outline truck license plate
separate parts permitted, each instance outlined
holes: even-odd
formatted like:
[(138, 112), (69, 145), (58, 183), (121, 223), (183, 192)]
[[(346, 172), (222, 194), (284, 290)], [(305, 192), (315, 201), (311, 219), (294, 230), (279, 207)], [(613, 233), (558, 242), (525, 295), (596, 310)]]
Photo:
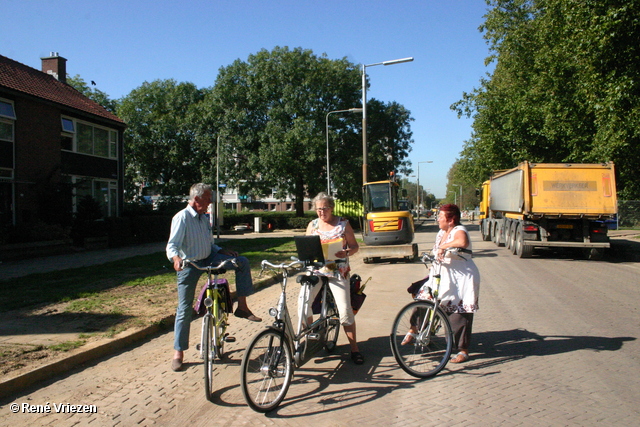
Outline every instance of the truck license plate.
[(558, 223), (557, 228), (566, 229), (573, 229), (573, 225), (571, 224), (559, 224)]

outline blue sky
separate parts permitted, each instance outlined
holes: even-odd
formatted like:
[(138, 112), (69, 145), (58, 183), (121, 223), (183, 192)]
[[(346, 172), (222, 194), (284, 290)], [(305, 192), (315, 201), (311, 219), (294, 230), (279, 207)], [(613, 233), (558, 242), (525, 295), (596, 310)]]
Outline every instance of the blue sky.
[(96, 87), (116, 99), (126, 95), (146, 81), (171, 78), (181, 82), (191, 82), (200, 87), (213, 87), (219, 69), (262, 49), (272, 50), (276, 46), (301, 47), (334, 59), (345, 58), (357, 64), (370, 64), (413, 56), (415, 61), (396, 65), (367, 67), (371, 86), (366, 96), (386, 102), (396, 101), (411, 111), (414, 144), (410, 157), (416, 177), (417, 162), (433, 161), (420, 165), (420, 183), (438, 197), (445, 197), (446, 175), (466, 140), (471, 136), (471, 119), (459, 119), (449, 106), (461, 98), (464, 91), (472, 91), (488, 70), (483, 63), (489, 51), (478, 29), (488, 8), (484, 0), (375, 0), (367, 1), (245, 0), (173, 1), (111, 0), (102, 2), (82, 0), (3, 0), (0, 17), (0, 54), (40, 70), (40, 59), (55, 51), (67, 59), (67, 74), (98, 83)]

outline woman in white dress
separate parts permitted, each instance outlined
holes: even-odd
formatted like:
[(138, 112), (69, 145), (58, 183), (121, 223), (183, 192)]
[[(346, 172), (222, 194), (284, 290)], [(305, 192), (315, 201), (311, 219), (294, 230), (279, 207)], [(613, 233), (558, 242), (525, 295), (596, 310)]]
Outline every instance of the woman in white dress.
[[(355, 254), (359, 248), (354, 232), (347, 219), (333, 215), (334, 199), (325, 193), (319, 193), (313, 200), (314, 207), (317, 212), (318, 218), (309, 223), (306, 231), (306, 235), (319, 235), (322, 243), (337, 241), (342, 241), (342, 249), (334, 254), (329, 254), (326, 265), (316, 273), (329, 277), (329, 285), (338, 309), (340, 320), (350, 345), (351, 358), (354, 363), (360, 365), (364, 363), (364, 356), (360, 353), (356, 337), (356, 327), (354, 314), (351, 306), (349, 274), (350, 270), (348, 260), (349, 256)], [(312, 323), (312, 314), (310, 304), (304, 304), (304, 301), (313, 301), (320, 289), (320, 283), (311, 290), (310, 296), (305, 294), (302, 287), (299, 299), (299, 315), (307, 318), (308, 323)]]
[[(469, 348), (474, 314), (479, 308), (478, 302), (480, 278), (480, 274), (472, 258), (472, 245), (466, 228), (460, 224), (460, 210), (454, 203), (441, 206), (437, 219), (440, 230), (436, 237), (433, 252), (437, 259), (441, 261), (441, 278), (440, 289), (441, 307), (449, 316), (449, 320), (452, 327), (457, 348), (457, 353), (451, 359), (451, 363), (461, 363), (469, 360)], [(433, 287), (434, 272), (430, 270), (430, 279), (422, 288)], [(446, 248), (458, 248), (463, 249), (456, 255), (446, 253)], [(407, 344), (414, 340), (410, 332), (404, 339), (402, 344)]]

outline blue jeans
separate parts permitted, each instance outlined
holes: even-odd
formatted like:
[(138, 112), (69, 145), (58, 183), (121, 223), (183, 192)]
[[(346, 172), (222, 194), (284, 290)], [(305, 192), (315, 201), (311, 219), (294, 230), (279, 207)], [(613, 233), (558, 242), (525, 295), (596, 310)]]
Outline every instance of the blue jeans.
[[(194, 310), (193, 309), (193, 304), (197, 282), (204, 272), (189, 265), (177, 273), (178, 304), (176, 314), (174, 330), (175, 334), (174, 341), (174, 350), (183, 351), (189, 349), (189, 342), (190, 324)], [(228, 264), (228, 270), (235, 270), (236, 284), (237, 295), (246, 297), (253, 293), (253, 285), (249, 262), (246, 257), (240, 256), (236, 258), (238, 267)], [(234, 257), (218, 253), (212, 254), (208, 257), (196, 263), (200, 266), (217, 265), (224, 260)]]

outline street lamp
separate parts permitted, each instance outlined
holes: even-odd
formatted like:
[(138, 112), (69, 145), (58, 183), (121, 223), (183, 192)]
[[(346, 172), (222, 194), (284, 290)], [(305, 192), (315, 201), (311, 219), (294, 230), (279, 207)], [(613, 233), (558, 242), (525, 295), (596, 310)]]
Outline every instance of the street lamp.
[(327, 195), (331, 195), (330, 176), (330, 172), (329, 139), (329, 132), (328, 123), (329, 115), (334, 113), (338, 113), (347, 112), (356, 113), (363, 112), (363, 108), (353, 108), (345, 110), (338, 110), (332, 111), (326, 114), (326, 150), (327, 172)]
[[(461, 205), (462, 207), (462, 185), (458, 184), (453, 184), (451, 185), (460, 187), (460, 202), (459, 206), (462, 210)], [(455, 196), (455, 191), (454, 194)]]
[(367, 183), (368, 177), (367, 179), (368, 172), (367, 159), (368, 155), (367, 150), (367, 125), (366, 102), (366, 68), (379, 65), (390, 65), (413, 61), (414, 57), (410, 57), (406, 58), (370, 64), (366, 65), (362, 64), (362, 103), (363, 115), (362, 119), (363, 149), (363, 185)]
[(417, 162), (418, 167), (417, 178), (417, 204), (418, 204), (417, 208), (418, 216), (417, 214), (417, 218), (419, 221), (421, 208), (420, 207), (420, 192), (421, 194), (419, 181), (420, 179), (420, 164), (423, 163), (433, 163), (433, 161), (423, 161), (421, 162)]
[(219, 158), (220, 138), (219, 134), (217, 138), (216, 149), (216, 206), (215, 210), (216, 224), (216, 234), (217, 238), (220, 238), (220, 214), (219, 210), (220, 206), (220, 198), (219, 194), (220, 190), (219, 175)]

